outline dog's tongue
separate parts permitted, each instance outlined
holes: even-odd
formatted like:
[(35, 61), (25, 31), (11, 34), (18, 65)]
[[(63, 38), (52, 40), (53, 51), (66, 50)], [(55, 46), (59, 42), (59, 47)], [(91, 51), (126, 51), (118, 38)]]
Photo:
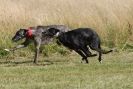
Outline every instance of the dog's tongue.
[(32, 37), (32, 28), (31, 27), (27, 29), (27, 37), (30, 38)]

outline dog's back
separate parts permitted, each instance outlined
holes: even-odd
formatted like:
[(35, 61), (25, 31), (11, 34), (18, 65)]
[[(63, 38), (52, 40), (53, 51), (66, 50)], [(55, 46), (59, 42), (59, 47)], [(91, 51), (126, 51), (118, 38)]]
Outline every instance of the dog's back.
[(42, 29), (43, 31), (44, 32), (51, 28), (59, 29), (60, 31), (65, 32), (70, 31), (70, 28), (68, 26), (62, 25), (50, 25), (46, 26), (37, 26), (37, 29)]
[(93, 43), (91, 42), (97, 39), (97, 41), (100, 41), (98, 34), (93, 30), (89, 28), (77, 28), (79, 29), (75, 29), (71, 31), (66, 32), (62, 34), (58, 37), (61, 42), (65, 44), (63, 45), (67, 45), (67, 47), (70, 43), (72, 47), (72, 45), (76, 46), (89, 45), (91, 43)]
[(53, 37), (46, 35), (45, 32), (47, 32), (48, 29), (52, 28), (59, 29), (61, 33), (62, 32), (66, 32), (70, 30), (71, 29), (67, 26), (63, 25), (50, 25), (46, 26), (37, 26), (36, 29), (36, 35), (40, 34), (41, 36), (42, 34), (41, 40), (42, 38), (42, 44), (47, 44), (53, 41)]

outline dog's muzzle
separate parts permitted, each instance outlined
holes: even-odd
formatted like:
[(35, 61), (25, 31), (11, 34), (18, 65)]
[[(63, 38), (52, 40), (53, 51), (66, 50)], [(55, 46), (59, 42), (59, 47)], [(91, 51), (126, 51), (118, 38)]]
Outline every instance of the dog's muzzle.
[(11, 39), (13, 40), (11, 41), (16, 42), (22, 39), (22, 37), (18, 36), (16, 36)]

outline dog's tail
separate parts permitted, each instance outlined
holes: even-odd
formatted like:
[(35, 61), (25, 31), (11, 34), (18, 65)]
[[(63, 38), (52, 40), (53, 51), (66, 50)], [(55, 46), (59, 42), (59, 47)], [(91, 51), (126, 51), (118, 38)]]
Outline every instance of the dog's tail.
[(102, 50), (101, 49), (102, 54), (107, 54), (114, 51), (112, 50), (114, 49), (112, 49), (108, 51)]

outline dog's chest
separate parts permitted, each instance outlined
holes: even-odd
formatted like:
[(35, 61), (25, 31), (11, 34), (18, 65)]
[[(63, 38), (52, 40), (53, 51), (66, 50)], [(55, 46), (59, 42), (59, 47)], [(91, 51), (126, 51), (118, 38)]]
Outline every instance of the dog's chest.
[(49, 37), (42, 37), (41, 41), (43, 41), (41, 43), (43, 44), (47, 44), (53, 42), (53, 38)]

